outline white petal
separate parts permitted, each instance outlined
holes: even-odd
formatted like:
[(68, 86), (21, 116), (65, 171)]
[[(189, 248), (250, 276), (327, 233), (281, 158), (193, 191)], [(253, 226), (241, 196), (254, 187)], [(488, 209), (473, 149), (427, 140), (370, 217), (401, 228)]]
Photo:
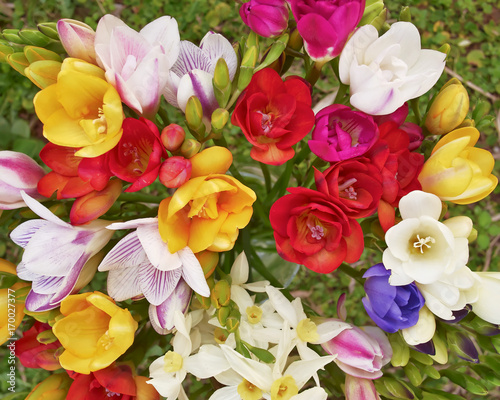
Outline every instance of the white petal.
[(180, 51), (180, 38), (177, 21), (173, 18), (169, 16), (163, 16), (148, 24), (140, 31), (141, 35), (152, 45), (160, 44), (163, 52), (167, 56), (171, 63), (165, 67), (169, 70), (177, 59)]
[(419, 312), (419, 319), (416, 325), (410, 328), (402, 329), (403, 339), (410, 345), (416, 345), (427, 342), (433, 338), (436, 328), (436, 324), (434, 316), (425, 305)]
[(320, 369), (323, 369), (325, 365), (333, 361), (336, 358), (333, 356), (324, 356), (316, 359), (310, 360), (302, 360), (293, 362), (286, 370), (282, 375), (290, 375), (294, 378), (299, 389), (302, 388), (313, 375), (316, 372)]
[(246, 290), (239, 286), (235, 285), (231, 285), (231, 298), (238, 306), (240, 311), (244, 314), (247, 308), (253, 306), (254, 302), (251, 297)]
[(60, 226), (67, 227), (71, 227), (70, 224), (63, 221), (52, 213), (49, 209), (31, 197), (23, 191), (21, 191), (21, 195), (24, 201), (29, 208), (36, 214), (47, 221), (51, 222)]
[(231, 268), (230, 275), (232, 279), (232, 285), (239, 285), (247, 282), (249, 273), (249, 267), (247, 258), (244, 252), (241, 252), (236, 258)]
[(245, 379), (264, 391), (269, 391), (273, 382), (271, 368), (266, 364), (250, 359), (246, 358), (231, 348), (226, 345), (220, 345), (221, 349), (223, 350), (224, 354), (232, 369), (239, 374)]
[(488, 322), (495, 324), (500, 324), (500, 307), (497, 306), (500, 304), (500, 272), (479, 272), (475, 273), (479, 278), (479, 282), (477, 284), (479, 287), (479, 297), (472, 305), (472, 311), (479, 317)]
[(375, 41), (378, 37), (378, 31), (373, 25), (365, 25), (356, 30), (349, 41), (346, 44), (340, 56), (339, 63), (339, 73), (340, 79), (344, 84), (349, 85), (350, 83), (350, 72), (352, 64), (359, 59), (361, 62), (367, 47)]
[(104, 258), (99, 266), (99, 271), (107, 271), (125, 268), (137, 267), (141, 264), (148, 261), (146, 254), (138, 237), (136, 232), (132, 232), (119, 241), (108, 253)]
[(210, 290), (207, 283), (204, 275), (203, 270), (198, 260), (195, 256), (190, 248), (187, 247), (177, 252), (181, 260), (182, 264), (182, 277), (191, 288), (196, 292), (202, 296), (206, 297), (210, 297)]
[(142, 225), (137, 228), (138, 237), (151, 264), (160, 270), (165, 271), (177, 269), (181, 267), (182, 263), (177, 253), (172, 254), (168, 250), (167, 244), (162, 239), (158, 230), (158, 225), (149, 224), (147, 225)]
[(200, 44), (200, 47), (208, 56), (211, 61), (211, 66), (209, 72), (213, 75), (218, 58), (223, 58), (226, 62), (229, 72), (230, 80), (232, 80), (237, 68), (237, 59), (236, 54), (230, 42), (226, 38), (219, 34), (210, 32), (205, 35)]
[(296, 313), (294, 308), (288, 299), (277, 289), (269, 285), (266, 289), (269, 299), (277, 312), (283, 319), (287, 320), (291, 327), (297, 327), (299, 321), (298, 321)]
[(231, 386), (223, 387), (217, 390), (210, 396), (209, 400), (241, 400), (241, 397), (238, 392), (238, 388), (235, 384), (235, 386)]
[(290, 400), (327, 400), (328, 395), (326, 391), (321, 387), (317, 386), (314, 387), (306, 390), (301, 393), (290, 398)]
[(142, 264), (139, 268), (139, 285), (143, 294), (150, 303), (157, 306), (164, 302), (174, 290), (178, 283), (182, 273), (180, 268), (175, 270), (165, 271), (160, 270), (149, 264)]
[(455, 238), (463, 238), (467, 239), (469, 237), (473, 227), (473, 222), (469, 217), (465, 216), (458, 216), (449, 218), (442, 223), (451, 230)]
[(132, 267), (112, 270), (108, 273), (107, 284), (107, 289), (109, 296), (113, 298), (116, 301), (122, 301), (133, 298), (142, 294), (142, 291), (139, 284), (138, 272), (139, 266), (135, 265)]
[(319, 339), (312, 343), (317, 344), (321, 344), (326, 342), (332, 339), (342, 332), (347, 329), (351, 329), (351, 325), (342, 321), (338, 320), (328, 320), (324, 322), (317, 325), (317, 332), (319, 336)]
[(24, 248), (25, 248), (35, 233), (41, 228), (50, 223), (42, 219), (32, 219), (34, 220), (29, 220), (23, 223), (18, 226), (11, 232), (10, 237), (14, 243)]
[(143, 218), (141, 219), (137, 219), (124, 222), (119, 222), (110, 224), (105, 228), (113, 230), (130, 229), (135, 229), (141, 225), (158, 224), (158, 219), (156, 218)]
[(18, 278), (19, 278), (26, 281), (33, 281), (39, 278), (43, 275), (37, 274), (27, 270), (24, 263), (22, 261), (17, 265), (16, 270), (17, 274)]
[(389, 249), (385, 249), (383, 255), (383, 263), (387, 270), (391, 270), (391, 275), (389, 278), (389, 283), (393, 286), (399, 286), (406, 285), (411, 283), (415, 280), (406, 274), (403, 269), (403, 264), (400, 259), (396, 258)]
[(184, 360), (184, 368), (190, 373), (200, 379), (206, 379), (221, 373), (230, 368), (230, 366), (225, 357), (223, 352), (218, 346), (212, 345), (202, 345), (199, 350), (198, 353), (191, 356)]
[(399, 205), (400, 212), (403, 219), (414, 218), (418, 218), (425, 215), (437, 220), (439, 219), (442, 209), (442, 202), (436, 195), (417, 190), (411, 192), (407, 195), (401, 198)]

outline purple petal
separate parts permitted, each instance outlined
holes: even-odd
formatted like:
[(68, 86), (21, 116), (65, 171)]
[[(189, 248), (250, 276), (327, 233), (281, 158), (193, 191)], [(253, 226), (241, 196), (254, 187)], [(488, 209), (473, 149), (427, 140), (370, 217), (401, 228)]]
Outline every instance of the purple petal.
[(63, 281), (65, 277), (51, 276), (41, 276), (37, 279), (33, 280), (32, 288), (36, 293), (43, 294), (54, 294)]
[[(183, 279), (180, 279), (175, 289), (172, 293), (163, 303), (158, 306), (150, 305), (150, 317), (152, 311), (154, 312), (157, 320), (158, 328), (170, 331), (174, 328), (174, 319), (175, 311), (179, 310), (183, 313), (187, 310), (191, 297), (192, 292), (191, 288), (187, 285)], [(163, 334), (155, 326), (152, 318), (151, 320), (153, 326), (158, 333)]]
[(27, 296), (25, 302), (25, 306), (28, 311), (35, 312), (39, 312), (51, 310), (58, 307), (58, 305), (51, 304), (51, 300), (53, 296), (52, 294), (47, 295), (39, 294), (31, 290)]
[(58, 291), (54, 295), (54, 296), (51, 300), (51, 304), (58, 304), (65, 298), (72, 293), (74, 289), (79, 277), (82, 270), (89, 259), (91, 255), (85, 252), (77, 261), (73, 266), (68, 274), (64, 278), (60, 285)]
[(181, 77), (194, 70), (199, 69), (208, 72), (210, 71), (211, 61), (205, 52), (204, 52), (198, 47), (192, 43), (188, 41), (180, 41), (180, 51), (179, 56), (177, 60), (173, 66), (171, 70), (174, 73), (178, 76)]
[(182, 269), (180, 268), (169, 271), (162, 271), (157, 269), (151, 265), (141, 265), (139, 269), (139, 283), (141, 291), (149, 302), (154, 305), (158, 305), (165, 301), (175, 288), (182, 274)]

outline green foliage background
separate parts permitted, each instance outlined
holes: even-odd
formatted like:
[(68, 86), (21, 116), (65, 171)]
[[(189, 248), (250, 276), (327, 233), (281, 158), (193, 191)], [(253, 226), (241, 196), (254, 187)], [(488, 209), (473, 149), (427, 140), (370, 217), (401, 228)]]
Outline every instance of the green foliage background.
[[(478, 125), (481, 132), (480, 146), (491, 151), (496, 160), (494, 174), (500, 176), (500, 127), (495, 127), (500, 101), (500, 1), (446, 0), (419, 1), (415, 0), (388, 0), (389, 22), (397, 21), (402, 6), (411, 6), (412, 21), (419, 29), (422, 36), (422, 47), (436, 49), (446, 43), (452, 45), (446, 69), (436, 88), (455, 75), (462, 81), (470, 94), (471, 114), (480, 103), (489, 112)], [(198, 43), (208, 30), (221, 33), (232, 42), (251, 32), (242, 23), (238, 15), (239, 4), (232, 1), (208, 0), (125, 0), (114, 2), (110, 0), (16, 0), (0, 3), (0, 29), (35, 27), (37, 23), (65, 18), (80, 19), (95, 28), (100, 17), (107, 13), (115, 14), (137, 30), (161, 15), (171, 15), (178, 21), (181, 38)], [(0, 64), (0, 148), (24, 152), (36, 159), (44, 143), (41, 133), (41, 125), (34, 113), (32, 101), (37, 89), (32, 83), (5, 64)], [(334, 316), (337, 299), (342, 292), (348, 291), (346, 304), (349, 321), (359, 325), (369, 321), (359, 303), (364, 293), (360, 285), (355, 285), (350, 277), (339, 272), (320, 276), (302, 267), (291, 282), (289, 289), (294, 295), (302, 297), (318, 315)], [(467, 215), (472, 218), (478, 231), (478, 239), (471, 245), (469, 265), (473, 270), (497, 270), (500, 263), (500, 188), (486, 199), (473, 205), (451, 207), (449, 215)], [(456, 378), (436, 381), (430, 385), (447, 391), (450, 399), (460, 398), (477, 399), (482, 390), (470, 390), (474, 382), (468, 381), (462, 385), (475, 394), (466, 394), (461, 387), (450, 382), (461, 381)], [(26, 370), (19, 366), (18, 390), (28, 390), (47, 375), (46, 371)], [(0, 257), (16, 260), (20, 250), (10, 245), (7, 234), (12, 226), (0, 226)], [(315, 96), (317, 100), (331, 92), (337, 84), (328, 72), (318, 84)], [(364, 267), (380, 261), (380, 253), (367, 251), (365, 258), (359, 264)], [(455, 371), (466, 372), (477, 380), (484, 379), (480, 369), (474, 372), (462, 362)], [(487, 398), (500, 398), (498, 392), (489, 384), (490, 393)], [(227, 139), (232, 145), (240, 141), (236, 131), (232, 130), (235, 136)], [(0, 393), (6, 389), (4, 379), (0, 383)], [(425, 101), (421, 103), (422, 112), (425, 108)], [(1, 365), (2, 377), (5, 365)], [(299, 67), (294, 72), (302, 72)]]

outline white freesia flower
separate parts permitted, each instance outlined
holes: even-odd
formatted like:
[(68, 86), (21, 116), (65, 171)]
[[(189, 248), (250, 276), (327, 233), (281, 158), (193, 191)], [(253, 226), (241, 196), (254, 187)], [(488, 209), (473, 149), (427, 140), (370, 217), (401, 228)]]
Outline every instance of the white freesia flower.
[(101, 18), (98, 24), (95, 37), (95, 49), (99, 66), (106, 71), (106, 78), (117, 90), (124, 103), (140, 114), (151, 119), (157, 112), (162, 92), (168, 80), (168, 73), (178, 57), (180, 48), (180, 37), (176, 20), (169, 16), (163, 16), (148, 24), (138, 33), (118, 18), (108, 14)]
[(429, 341), (433, 338), (435, 332), (436, 326), (435, 317), (429, 310), (426, 306), (425, 306), (420, 309), (419, 314), (419, 319), (417, 323), (413, 326), (408, 328), (402, 329), (402, 334), (405, 341), (410, 345), (414, 346), (420, 344), (425, 343)]
[(390, 114), (403, 105), (406, 101), (420, 96), (432, 88), (439, 78), (445, 67), (445, 54), (434, 50), (421, 49), (421, 42), (419, 33), (416, 27), (409, 22), (395, 22), (385, 34), (378, 38), (378, 30), (373, 25), (364, 25), (355, 32), (344, 48), (340, 56), (339, 65), (340, 81), (350, 86), (351, 104), (358, 109), (368, 114), (375, 115), (381, 115)]
[(31, 311), (44, 311), (56, 308), (65, 297), (80, 290), (92, 279), (100, 259), (99, 252), (109, 241), (114, 232), (105, 229), (111, 222), (102, 220), (96, 220), (84, 226), (74, 226), (60, 219), (44, 206), (22, 191), (21, 196), (26, 205), (42, 219), (35, 219), (24, 222), (12, 231), (11, 238), (16, 244), (24, 248), (23, 257), (17, 268), (18, 278), (33, 282), (32, 288), (26, 299), (26, 308)]
[(231, 369), (214, 376), (217, 380), (226, 386), (216, 391), (208, 400), (249, 400), (263, 398), (267, 400), (278, 398), (278, 392), (280, 397), (291, 400), (322, 400), (326, 399), (326, 392), (321, 388), (315, 388), (309, 389), (299, 394), (300, 390), (319, 369), (323, 369), (325, 365), (334, 360), (333, 356), (319, 357), (313, 360), (302, 360), (291, 363), (284, 372), (275, 366), (244, 357), (229, 346), (221, 345), (222, 350)]
[(158, 392), (169, 400), (175, 400), (183, 394), (182, 384), (188, 372), (200, 379), (206, 379), (220, 373), (229, 368), (229, 365), (222, 352), (217, 346), (209, 345), (201, 346), (197, 354), (191, 355), (192, 351), (198, 347), (192, 341), (199, 341), (199, 334), (193, 339), (191, 333), (191, 329), (193, 325), (193, 318), (191, 313), (185, 317), (180, 311), (175, 311), (175, 327), (177, 331), (172, 342), (173, 350), (167, 352), (164, 356), (157, 359), (150, 365), (150, 375), (152, 379), (146, 382), (153, 385)]
[(136, 228), (136, 230), (123, 238), (117, 244), (105, 257), (99, 267), (99, 271), (109, 271), (107, 286), (109, 295), (117, 301), (121, 301), (143, 295), (152, 305), (159, 306), (171, 295), (181, 278), (196, 292), (205, 297), (210, 296), (210, 290), (206, 282), (201, 265), (191, 250), (187, 247), (173, 254), (169, 252), (167, 245), (162, 239), (158, 230), (158, 218), (145, 218), (121, 223), (110, 224), (107, 229), (127, 229)]
[(477, 300), (471, 303), (473, 312), (485, 321), (495, 324), (500, 324), (500, 307), (497, 305), (500, 304), (500, 272), (475, 272), (474, 274), (477, 278), (475, 285), (477, 286), (478, 296)]
[(468, 258), (468, 242), (467, 238), (472, 228), (472, 222), (466, 216), (443, 223), (438, 221), (442, 207), (440, 199), (435, 195), (419, 191), (412, 191), (400, 200), (399, 207), (403, 220), (388, 230), (385, 237), (388, 248), (383, 253), (383, 265), (392, 272), (389, 280), (390, 284), (396, 286), (409, 284), (415, 282), (421, 292), (430, 311), (442, 319), (454, 320), (453, 311), (460, 310), (477, 299), (476, 279), (474, 275), (466, 265)]

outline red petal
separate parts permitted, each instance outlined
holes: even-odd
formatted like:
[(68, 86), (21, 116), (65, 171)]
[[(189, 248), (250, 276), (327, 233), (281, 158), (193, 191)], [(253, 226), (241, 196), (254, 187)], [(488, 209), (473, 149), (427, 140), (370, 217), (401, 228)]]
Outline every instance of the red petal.
[(66, 176), (77, 176), (78, 166), (82, 159), (83, 158), (73, 155), (79, 148), (62, 147), (51, 143), (47, 143), (40, 152), (40, 157), (47, 166), (59, 174)]

